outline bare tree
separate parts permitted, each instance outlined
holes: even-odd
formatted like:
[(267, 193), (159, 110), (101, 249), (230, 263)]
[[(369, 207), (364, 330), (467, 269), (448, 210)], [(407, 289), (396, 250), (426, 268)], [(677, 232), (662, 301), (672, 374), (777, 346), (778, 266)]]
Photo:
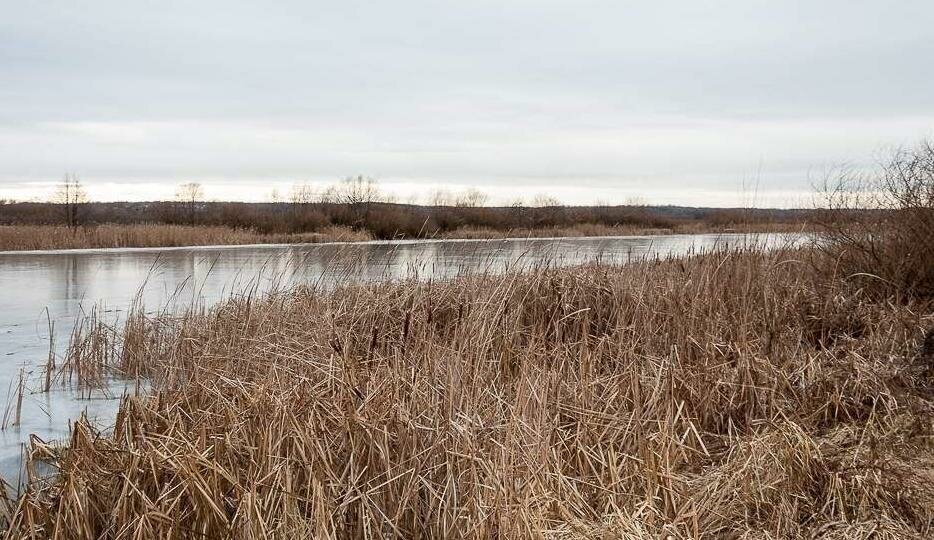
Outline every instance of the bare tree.
[(481, 190), (474, 188), (469, 188), (459, 195), (455, 202), (455, 206), (469, 208), (474, 208), (484, 206), (490, 197)]
[(204, 200), (204, 191), (201, 183), (192, 182), (179, 185), (176, 190), (176, 198), (186, 209), (189, 223), (194, 223), (196, 213), (198, 208), (198, 204)]
[(317, 201), (326, 204), (338, 204), (342, 202), (339, 186), (335, 185), (331, 185), (320, 191), (317, 195)]
[(298, 205), (307, 204), (313, 202), (315, 198), (315, 194), (313, 188), (306, 182), (293, 184), (290, 193), (290, 202), (294, 205)]
[(524, 200), (520, 197), (508, 203), (510, 217), (514, 225), (524, 225), (527, 220), (528, 209), (526, 208)]
[(450, 206), (452, 201), (452, 197), (450, 192), (443, 188), (437, 188), (429, 194), (428, 205), (439, 207), (442, 206)]
[(531, 226), (536, 227), (548, 227), (557, 225), (565, 212), (560, 201), (556, 198), (548, 194), (540, 193), (534, 197), (531, 205), (534, 209), (530, 212)]
[(53, 197), (52, 202), (61, 206), (63, 210), (63, 217), (66, 225), (72, 228), (77, 228), (83, 216), (81, 211), (84, 205), (87, 201), (87, 195), (77, 175), (73, 173), (66, 173), (62, 182), (57, 189)]
[(631, 195), (625, 198), (625, 205), (628, 206), (644, 207), (649, 205), (647, 200), (644, 196), (638, 195)]
[(380, 191), (376, 181), (371, 178), (358, 175), (359, 176), (349, 177), (342, 180), (338, 187), (338, 198), (341, 203), (352, 205), (367, 205), (376, 201), (380, 194)]
[(289, 196), (291, 210), (291, 229), (295, 232), (304, 232), (316, 230), (325, 224), (327, 219), (320, 209), (315, 207), (315, 203), (326, 202), (323, 195), (312, 185), (306, 182), (292, 184)]
[(560, 207), (562, 203), (558, 199), (550, 195), (543, 193), (538, 193), (533, 199), (531, 205), (533, 207), (543, 208)]
[(372, 203), (376, 202), (380, 195), (380, 191), (377, 183), (374, 179), (361, 175), (343, 179), (334, 189), (333, 196), (338, 202), (348, 206), (355, 227), (360, 226), (366, 219), (370, 212)]

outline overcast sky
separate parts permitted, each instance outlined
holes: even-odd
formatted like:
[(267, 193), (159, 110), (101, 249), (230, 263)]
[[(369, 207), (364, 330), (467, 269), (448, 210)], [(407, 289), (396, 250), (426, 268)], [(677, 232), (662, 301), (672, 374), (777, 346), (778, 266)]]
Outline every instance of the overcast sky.
[(104, 200), (170, 198), (178, 182), (202, 181), (210, 198), (262, 200), (297, 181), (323, 182), (357, 173), (372, 176), (404, 199), (444, 184), (454, 190), (476, 185), (502, 201), (546, 191), (570, 203), (619, 202), (636, 195), (653, 203), (781, 206), (806, 203), (813, 178), (838, 163), (867, 166), (888, 148), (934, 134), (934, 3), (930, 1), (593, 1), (505, 0), (356, 2), (123, 1), (0, 1), (0, 197), (44, 197), (67, 170), (79, 174), (95, 198)]

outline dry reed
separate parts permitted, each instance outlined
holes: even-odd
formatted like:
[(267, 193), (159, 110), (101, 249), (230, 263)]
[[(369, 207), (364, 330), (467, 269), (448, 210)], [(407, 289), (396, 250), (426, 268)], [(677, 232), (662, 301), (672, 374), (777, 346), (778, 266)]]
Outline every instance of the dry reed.
[(151, 377), (153, 393), (125, 399), (112, 431), (102, 433), (85, 421), (77, 422), (67, 449), (56, 453), (37, 440), (33, 456), (50, 460), (59, 472), (53, 479), (37, 480), (7, 509), (9, 536), (71, 538), (660, 538), (789, 538), (922, 538), (934, 532), (934, 454), (932, 450), (932, 353), (921, 345), (934, 322), (930, 303), (879, 301), (815, 276), (797, 251), (722, 253), (621, 267), (601, 265), (434, 282), (408, 282), (350, 286), (326, 294), (307, 287), (264, 299), (238, 298), (212, 310), (170, 320), (136, 318), (121, 331), (121, 371)]
[(492, 239), (515, 238), (543, 238), (623, 236), (665, 234), (674, 234), (676, 230), (669, 228), (651, 228), (625, 225), (617, 226), (610, 226), (598, 224), (585, 223), (566, 227), (554, 227), (511, 229), (497, 229), (482, 227), (463, 227), (444, 233), (443, 237), (449, 239)]
[(692, 222), (665, 228), (625, 225), (610, 226), (591, 223), (585, 223), (564, 227), (549, 227), (510, 229), (497, 229), (481, 227), (463, 227), (444, 233), (442, 238), (451, 239), (480, 239), (594, 237), (664, 235), (673, 234), (736, 233), (798, 233), (810, 231), (814, 228), (806, 223), (748, 223), (732, 224), (728, 227), (714, 226), (710, 224)]
[(0, 226), (0, 251), (145, 247), (179, 247), (184, 246), (330, 242), (345, 241), (365, 241), (373, 239), (366, 231), (355, 231), (346, 227), (330, 226), (313, 233), (279, 234), (263, 234), (251, 230), (217, 226), (192, 226), (157, 224), (127, 225), (108, 224), (75, 228), (53, 225), (26, 225)]

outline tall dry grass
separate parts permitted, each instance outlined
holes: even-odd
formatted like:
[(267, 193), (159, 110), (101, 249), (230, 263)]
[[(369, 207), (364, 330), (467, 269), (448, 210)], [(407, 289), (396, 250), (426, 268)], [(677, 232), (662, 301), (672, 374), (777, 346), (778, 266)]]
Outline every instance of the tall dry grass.
[(136, 317), (112, 338), (124, 344), (114, 367), (152, 379), (152, 395), (126, 398), (112, 431), (102, 432), (85, 421), (78, 422), (64, 452), (35, 441), (32, 456), (53, 462), (59, 475), (33, 483), (7, 510), (8, 536), (72, 538), (791, 538), (924, 538), (934, 533), (934, 462), (931, 382), (934, 375), (934, 319), (930, 303), (881, 301), (827, 281), (801, 262), (802, 252), (724, 253), (622, 267), (600, 265), (438, 282), (409, 282), (352, 286), (329, 293), (303, 288), (264, 299), (237, 298), (215, 309), (170, 320)]
[(804, 222), (794, 223), (731, 223), (727, 226), (715, 225), (708, 223), (696, 223), (692, 222), (665, 228), (649, 227), (633, 225), (620, 225), (612, 226), (590, 223), (577, 224), (573, 226), (507, 229), (497, 229), (482, 227), (463, 227), (444, 233), (442, 237), (448, 239), (480, 239), (592, 237), (631, 236), (678, 234), (741, 233), (804, 233), (814, 231), (815, 227)]
[(107, 224), (75, 228), (53, 225), (22, 225), (0, 226), (0, 251), (142, 247), (170, 247), (216, 245), (237, 245), (267, 243), (305, 243), (347, 241), (364, 241), (373, 239), (368, 233), (338, 226), (330, 226), (314, 233), (278, 234), (263, 234), (251, 230), (217, 226), (192, 226), (157, 224), (128, 225)]
[(443, 234), (443, 238), (454, 239), (492, 239), (515, 238), (580, 237), (625, 236), (659, 234), (672, 234), (677, 232), (673, 229), (651, 228), (625, 225), (617, 226), (610, 226), (599, 224), (586, 223), (565, 227), (510, 229), (496, 229), (484, 227), (461, 227)]

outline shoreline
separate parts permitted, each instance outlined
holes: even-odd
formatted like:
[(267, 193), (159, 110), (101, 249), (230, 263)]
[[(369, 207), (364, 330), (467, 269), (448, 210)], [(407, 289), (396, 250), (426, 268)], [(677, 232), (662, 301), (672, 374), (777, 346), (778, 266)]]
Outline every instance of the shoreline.
[[(660, 236), (726, 235), (806, 233), (813, 231), (813, 227), (803, 224), (772, 224), (775, 226), (763, 226), (732, 228), (692, 227), (665, 229), (619, 227), (601, 229), (600, 234), (574, 234), (582, 231), (573, 229), (538, 229), (497, 231), (493, 230), (456, 230), (436, 237), (379, 239), (373, 238), (344, 239), (341, 234), (330, 236), (324, 233), (314, 239), (302, 238), (319, 233), (307, 233), (296, 235), (296, 241), (276, 241), (283, 235), (267, 235), (271, 241), (203, 243), (187, 243), (180, 245), (139, 245), (135, 242), (130, 245), (98, 245), (86, 247), (55, 247), (35, 249), (0, 249), (0, 257), (22, 255), (51, 255), (177, 251), (192, 249), (207, 250), (246, 249), (271, 249), (287, 247), (305, 247), (319, 245), (402, 245), (424, 243), (460, 242), (531, 241), (552, 241), (564, 239), (591, 239), (648, 238)], [(0, 245), (2, 245), (4, 229), (11, 229), (19, 227), (55, 229), (64, 228), (59, 226), (16, 226), (0, 225)], [(85, 229), (91, 231), (104, 227), (113, 229), (130, 230), (138, 226), (99, 225)], [(248, 232), (231, 228), (230, 232)]]

